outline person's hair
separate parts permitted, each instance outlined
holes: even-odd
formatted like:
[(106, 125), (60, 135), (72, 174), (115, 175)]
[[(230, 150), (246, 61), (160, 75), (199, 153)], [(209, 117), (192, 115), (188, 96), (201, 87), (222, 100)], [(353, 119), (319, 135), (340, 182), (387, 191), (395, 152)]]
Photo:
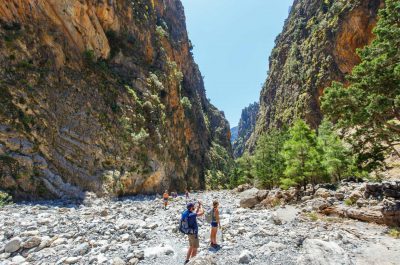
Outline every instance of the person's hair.
[(213, 206), (214, 208), (219, 205), (219, 202), (216, 200), (213, 201)]

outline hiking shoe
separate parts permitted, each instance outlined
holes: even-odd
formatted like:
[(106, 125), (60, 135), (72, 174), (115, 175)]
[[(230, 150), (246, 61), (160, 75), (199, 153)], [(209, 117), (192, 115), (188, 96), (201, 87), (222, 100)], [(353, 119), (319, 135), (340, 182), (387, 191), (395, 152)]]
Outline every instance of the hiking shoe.
[(189, 262), (189, 260), (187, 260), (183, 263), (186, 264), (190, 263)]

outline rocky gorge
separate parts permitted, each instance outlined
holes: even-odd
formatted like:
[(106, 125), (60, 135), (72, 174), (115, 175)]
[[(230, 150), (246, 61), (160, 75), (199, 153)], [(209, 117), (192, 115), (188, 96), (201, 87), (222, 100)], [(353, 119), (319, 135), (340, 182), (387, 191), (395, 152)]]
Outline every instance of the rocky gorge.
[[(186, 202), (183, 197), (179, 197), (171, 202), (167, 210), (163, 210), (160, 196), (140, 196), (111, 200), (97, 197), (93, 194), (87, 194), (86, 199), (80, 203), (65, 200), (37, 203), (23, 203), (7, 206), (0, 209), (0, 263), (5, 265), (14, 264), (183, 264), (188, 243), (185, 235), (178, 232), (177, 226)], [(256, 192), (255, 207), (249, 208), (249, 203), (245, 201), (254, 190), (208, 192), (191, 194), (191, 201), (202, 200), (208, 210), (213, 199), (219, 200), (221, 205), (221, 220), (224, 231), (218, 236), (222, 247), (218, 252), (209, 248), (209, 226), (203, 218), (199, 218), (200, 230), (200, 254), (189, 265), (236, 264), (371, 264), (382, 265), (397, 264), (400, 256), (400, 240), (389, 236), (389, 227), (334, 215), (327, 216), (319, 212), (331, 207), (332, 195), (339, 198), (333, 205), (342, 205), (337, 202), (343, 199), (338, 193), (350, 198), (357, 197), (353, 193), (359, 193), (361, 185), (349, 184), (340, 189), (334, 194), (329, 189), (319, 188), (313, 199), (304, 197), (300, 203), (286, 203), (285, 198), (290, 192), (283, 192), (279, 203), (268, 204), (269, 198), (279, 198), (276, 191)], [(364, 190), (369, 194), (373, 191), (382, 196), (380, 186)], [(361, 197), (351, 208), (361, 209), (374, 206), (361, 206)]]

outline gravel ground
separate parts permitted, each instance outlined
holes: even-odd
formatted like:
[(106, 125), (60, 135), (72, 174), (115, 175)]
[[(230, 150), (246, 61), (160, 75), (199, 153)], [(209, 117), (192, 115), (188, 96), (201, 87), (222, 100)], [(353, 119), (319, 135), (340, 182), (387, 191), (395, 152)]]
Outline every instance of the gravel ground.
[[(110, 200), (91, 198), (80, 204), (64, 201), (8, 205), (0, 209), (0, 264), (129, 264), (152, 265), (156, 264), (177, 265), (184, 263), (187, 246), (187, 237), (176, 230), (181, 213), (185, 208), (186, 201), (182, 198), (173, 200), (167, 210), (163, 210), (161, 200), (155, 197), (136, 196), (119, 200)], [(223, 236), (219, 235), (222, 247), (218, 252), (209, 248), (209, 225), (205, 223), (204, 218), (199, 218), (201, 243), (199, 257), (196, 264), (251, 264), (255, 265), (276, 264), (374, 264), (379, 265), (400, 264), (400, 241), (387, 236), (387, 227), (344, 219), (313, 216), (302, 213), (302, 209), (292, 206), (280, 207), (269, 210), (253, 210), (239, 208), (238, 194), (228, 191), (191, 194), (193, 201), (201, 200), (208, 207), (214, 199), (220, 200)]]

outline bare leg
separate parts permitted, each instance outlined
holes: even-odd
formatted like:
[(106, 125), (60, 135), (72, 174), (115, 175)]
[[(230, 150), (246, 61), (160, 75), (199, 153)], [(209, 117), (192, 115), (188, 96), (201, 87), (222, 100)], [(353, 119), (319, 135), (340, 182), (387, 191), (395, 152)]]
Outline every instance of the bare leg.
[(197, 254), (197, 248), (192, 248), (192, 251), (191, 258), (195, 257)]
[(190, 260), (191, 254), (192, 256), (193, 248), (191, 247), (189, 247), (187, 254), (186, 260)]
[(215, 228), (213, 227), (211, 231), (211, 242), (212, 244), (216, 244), (217, 242), (216, 243), (217, 239), (216, 241), (217, 228)]

